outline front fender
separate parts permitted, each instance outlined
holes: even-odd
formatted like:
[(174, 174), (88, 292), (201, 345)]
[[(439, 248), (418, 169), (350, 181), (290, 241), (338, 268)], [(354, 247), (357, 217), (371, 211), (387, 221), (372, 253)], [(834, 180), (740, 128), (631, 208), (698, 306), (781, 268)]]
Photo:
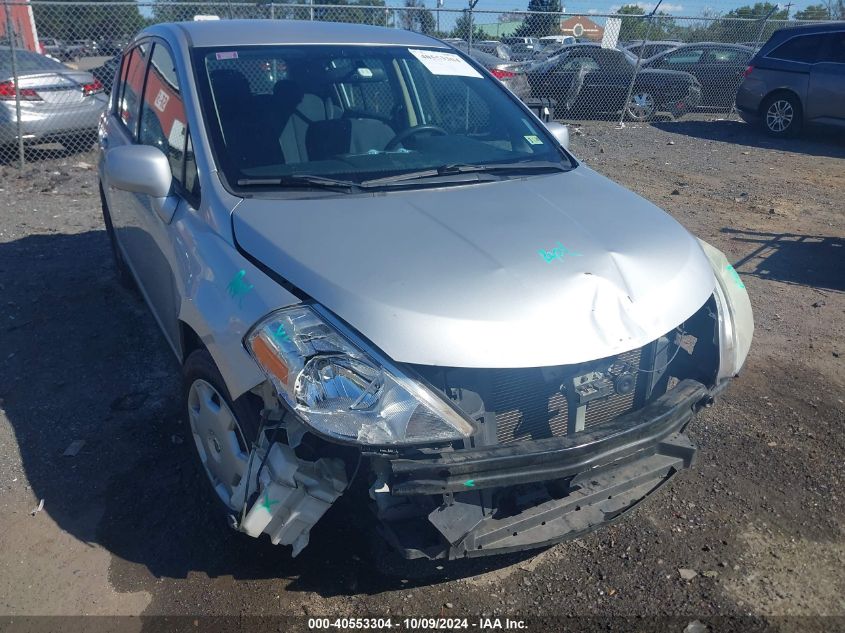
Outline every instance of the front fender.
[(220, 371), (232, 398), (236, 398), (264, 381), (266, 377), (243, 346), (244, 336), (254, 324), (273, 310), (295, 304), (301, 301), (252, 264), (229, 243), (190, 213), (185, 213), (174, 225), (180, 253), (185, 256), (180, 266), (182, 291), (179, 319), (194, 330), (210, 353)]

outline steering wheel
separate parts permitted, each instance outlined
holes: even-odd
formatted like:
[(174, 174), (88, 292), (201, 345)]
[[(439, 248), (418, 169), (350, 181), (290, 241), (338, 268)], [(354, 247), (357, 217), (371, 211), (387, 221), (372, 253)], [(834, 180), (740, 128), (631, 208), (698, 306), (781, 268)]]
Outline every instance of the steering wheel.
[(394, 151), (407, 139), (420, 133), (428, 132), (440, 136), (445, 136), (449, 134), (442, 128), (438, 126), (429, 124), (425, 124), (408, 128), (399, 133), (385, 145), (385, 151)]

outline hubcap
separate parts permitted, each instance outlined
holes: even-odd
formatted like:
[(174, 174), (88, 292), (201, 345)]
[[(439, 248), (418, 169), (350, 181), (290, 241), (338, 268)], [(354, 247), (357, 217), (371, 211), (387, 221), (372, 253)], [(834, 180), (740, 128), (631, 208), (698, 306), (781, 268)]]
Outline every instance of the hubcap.
[(790, 102), (786, 100), (777, 100), (771, 104), (766, 113), (766, 123), (769, 129), (775, 132), (784, 132), (791, 124), (794, 117), (794, 111)]
[(632, 96), (628, 106), (628, 111), (631, 117), (638, 120), (648, 118), (654, 113), (655, 107), (654, 99), (649, 93), (641, 92)]
[(232, 503), (232, 493), (243, 477), (246, 471), (248, 458), (246, 444), (237, 421), (225, 400), (211, 384), (199, 378), (191, 385), (188, 396), (188, 417), (195, 444), (202, 464), (211, 483), (221, 500), (231, 509), (236, 510)]

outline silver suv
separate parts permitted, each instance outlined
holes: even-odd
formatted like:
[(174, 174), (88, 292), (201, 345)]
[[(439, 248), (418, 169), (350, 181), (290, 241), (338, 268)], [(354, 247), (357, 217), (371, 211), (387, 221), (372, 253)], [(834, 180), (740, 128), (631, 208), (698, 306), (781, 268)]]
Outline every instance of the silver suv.
[(797, 134), (805, 124), (824, 124), (845, 128), (845, 27), (840, 23), (833, 23), (777, 30), (750, 61), (736, 98), (736, 107), (742, 118), (751, 123), (759, 123), (772, 136), (791, 136)]
[(184, 409), (200, 467), (231, 526), (301, 551), (312, 527), (340, 495), (356, 495), (392, 545), (407, 557), (456, 558), (534, 548), (590, 531), (617, 518), (692, 463), (696, 450), (685, 431), (696, 410), (712, 401), (744, 364), (753, 331), (750, 303), (742, 282), (722, 253), (695, 238), (663, 211), (589, 169), (567, 151), (567, 128), (542, 122), (482, 67), (445, 43), (409, 31), (356, 25), (268, 20), (161, 24), (142, 31), (124, 52), (101, 128), (99, 171), (105, 222), (121, 278), (139, 288), (183, 368)]

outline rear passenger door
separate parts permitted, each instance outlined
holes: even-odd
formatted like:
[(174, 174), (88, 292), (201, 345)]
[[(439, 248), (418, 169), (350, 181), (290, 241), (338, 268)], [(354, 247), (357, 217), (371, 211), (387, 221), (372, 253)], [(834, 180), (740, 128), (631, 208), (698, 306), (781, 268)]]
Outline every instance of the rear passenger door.
[(825, 35), (818, 61), (811, 67), (807, 104), (807, 119), (827, 123), (845, 125), (845, 30)]
[(743, 73), (751, 56), (751, 51), (740, 48), (715, 46), (707, 49), (693, 72), (702, 85), (702, 100), (705, 105), (729, 107), (733, 104), (735, 96), (743, 77)]

